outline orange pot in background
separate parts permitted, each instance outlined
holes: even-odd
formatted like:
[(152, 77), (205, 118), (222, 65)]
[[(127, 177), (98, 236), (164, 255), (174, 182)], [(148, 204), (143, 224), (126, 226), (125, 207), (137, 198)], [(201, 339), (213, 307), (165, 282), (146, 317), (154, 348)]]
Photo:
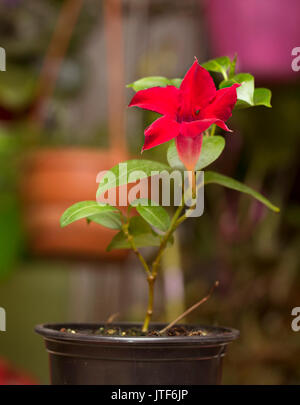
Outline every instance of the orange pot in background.
[(29, 249), (34, 255), (51, 256), (70, 256), (78, 258), (105, 258), (121, 260), (127, 256), (127, 251), (115, 251), (107, 253), (105, 249), (117, 231), (112, 230), (93, 223), (87, 224), (85, 220), (78, 221), (65, 228), (60, 228), (59, 219), (66, 208), (77, 202), (85, 200), (95, 200), (97, 188), (96, 177), (100, 171), (109, 169), (117, 163), (129, 159), (124, 153), (113, 150), (103, 150), (68, 148), (60, 148), (56, 149), (38, 149), (30, 153), (24, 160), (21, 179), (21, 197), (24, 209), (24, 223), (28, 236)]
[[(107, 258), (111, 259), (122, 259), (127, 255), (127, 251), (115, 251), (107, 254), (106, 247), (117, 232), (92, 223), (88, 225), (85, 220), (76, 222), (61, 230), (59, 223), (60, 217), (66, 208), (79, 201), (88, 200), (95, 200), (97, 191), (96, 176), (100, 171), (107, 170), (118, 163), (128, 159), (124, 113), (124, 107), (126, 103), (124, 91), (125, 87), (124, 70), (124, 50), (122, 24), (122, 4), (120, 0), (103, 3), (104, 27), (106, 43), (107, 83), (107, 94), (108, 112), (107, 116), (109, 149), (104, 150), (69, 148), (45, 149), (37, 149), (26, 157), (23, 168), (21, 183), (21, 195), (24, 205), (24, 217), (25, 227), (28, 232), (30, 250), (35, 254), (39, 255)], [(84, 2), (80, 0), (66, 0), (63, 4), (49, 47), (46, 54), (37, 88), (36, 99), (29, 118), (37, 128), (43, 128), (45, 123), (45, 115), (47, 104), (52, 96), (63, 59)]]

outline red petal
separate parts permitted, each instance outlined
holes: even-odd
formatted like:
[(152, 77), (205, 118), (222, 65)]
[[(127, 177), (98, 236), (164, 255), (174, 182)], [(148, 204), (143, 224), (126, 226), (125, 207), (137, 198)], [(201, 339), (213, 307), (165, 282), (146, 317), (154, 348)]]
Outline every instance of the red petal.
[(193, 138), (208, 129), (210, 126), (218, 121), (215, 117), (210, 119), (206, 119), (187, 122), (182, 122), (180, 125), (180, 132), (183, 136), (187, 137), (191, 137)]
[(221, 120), (221, 121), (225, 121), (231, 117), (233, 108), (236, 103), (237, 99), (237, 95), (236, 88), (240, 86), (239, 84), (235, 84), (230, 87), (225, 88), (218, 90), (215, 98), (201, 113), (202, 118), (210, 118), (215, 117)]
[(182, 108), (182, 113), (185, 118), (189, 114), (194, 114), (195, 110), (201, 109), (205, 107), (209, 102), (216, 94), (216, 89), (213, 80), (208, 71), (200, 66), (197, 59), (192, 66), (188, 71), (185, 76), (181, 84), (180, 88)]
[(177, 112), (179, 105), (179, 90), (174, 86), (168, 86), (166, 87), (154, 87), (147, 89), (138, 91), (130, 102), (129, 107), (134, 106), (153, 111), (163, 115), (169, 115), (174, 116)]
[(176, 141), (176, 146), (179, 157), (185, 166), (189, 170), (193, 170), (197, 162), (200, 155), (203, 137), (202, 132), (194, 137), (188, 137), (181, 134), (177, 136)]
[(230, 132), (232, 132), (232, 130), (228, 128), (228, 127), (223, 121), (219, 120), (218, 120), (215, 122), (217, 126), (218, 126), (224, 130)]
[(142, 150), (146, 150), (168, 141), (178, 136), (180, 128), (180, 124), (175, 121), (165, 117), (161, 117), (155, 121), (146, 129), (145, 134), (145, 140), (144, 145)]

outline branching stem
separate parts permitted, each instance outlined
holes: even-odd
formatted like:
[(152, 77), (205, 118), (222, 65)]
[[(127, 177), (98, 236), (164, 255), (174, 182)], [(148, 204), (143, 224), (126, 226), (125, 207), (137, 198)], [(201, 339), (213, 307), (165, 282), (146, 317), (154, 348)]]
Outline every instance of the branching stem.
[(152, 264), (151, 273), (147, 280), (148, 282), (148, 303), (147, 310), (142, 330), (144, 332), (148, 332), (149, 324), (151, 320), (153, 311), (154, 291), (154, 285), (157, 275), (157, 273), (161, 258), (167, 246), (169, 240), (172, 235), (177, 227), (177, 221), (182, 211), (183, 207), (183, 202), (177, 209), (172, 219), (168, 230), (165, 234), (162, 240), (157, 254), (155, 259)]
[(127, 223), (122, 225), (122, 229), (133, 251), (136, 255), (141, 263), (146, 272), (149, 278), (151, 276), (151, 272), (149, 267), (143, 256), (141, 254), (137, 248), (135, 244), (133, 236), (129, 233), (129, 224)]
[(184, 214), (181, 218), (180, 215), (184, 207), (184, 201), (182, 197), (182, 202), (178, 207), (171, 221), (169, 228), (162, 238), (160, 246), (156, 256), (153, 262), (151, 268), (147, 263), (137, 248), (135, 244), (133, 236), (129, 233), (129, 220), (125, 221), (123, 216), (123, 222), (122, 229), (133, 251), (136, 255), (141, 263), (146, 272), (147, 276), (148, 286), (148, 301), (147, 310), (143, 325), (142, 331), (147, 333), (153, 312), (154, 292), (154, 286), (156, 278), (162, 255), (167, 247), (168, 243), (174, 232), (178, 226), (186, 217)]

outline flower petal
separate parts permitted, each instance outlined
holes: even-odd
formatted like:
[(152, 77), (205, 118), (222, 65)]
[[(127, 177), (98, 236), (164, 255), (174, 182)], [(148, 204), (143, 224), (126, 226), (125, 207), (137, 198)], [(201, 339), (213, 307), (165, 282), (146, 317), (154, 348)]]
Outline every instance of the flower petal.
[(217, 91), (215, 99), (201, 112), (201, 118), (211, 118), (215, 117), (222, 121), (225, 121), (231, 117), (233, 108), (236, 103), (237, 99), (237, 95), (236, 88), (240, 86), (239, 84), (235, 84), (230, 87), (224, 88)]
[(183, 136), (187, 137), (191, 137), (193, 138), (200, 134), (206, 130), (213, 124), (220, 120), (214, 118), (210, 118), (212, 119), (206, 119), (187, 122), (182, 122), (180, 125), (180, 132)]
[(200, 155), (203, 137), (203, 132), (193, 137), (188, 137), (181, 134), (176, 137), (176, 146), (178, 154), (180, 159), (188, 170), (193, 170), (197, 162)]
[(185, 76), (181, 84), (180, 89), (182, 109), (181, 114), (186, 118), (190, 114), (194, 114), (196, 110), (204, 108), (208, 104), (210, 100), (216, 96), (216, 90), (215, 85), (211, 76), (207, 70), (200, 66), (196, 58), (192, 66), (188, 71)]
[(180, 125), (174, 120), (170, 119), (166, 117), (161, 117), (155, 121), (146, 129), (145, 134), (145, 140), (144, 145), (142, 151), (146, 150), (161, 144), (170, 140), (178, 136), (180, 129)]
[(179, 90), (174, 86), (169, 86), (165, 87), (154, 87), (147, 89), (138, 91), (130, 102), (129, 107), (136, 106), (148, 110), (154, 111), (160, 114), (165, 115), (174, 116), (177, 112), (179, 105)]
[(228, 128), (228, 127), (222, 120), (218, 120), (214, 123), (218, 126), (224, 130), (230, 132), (232, 132), (232, 130)]

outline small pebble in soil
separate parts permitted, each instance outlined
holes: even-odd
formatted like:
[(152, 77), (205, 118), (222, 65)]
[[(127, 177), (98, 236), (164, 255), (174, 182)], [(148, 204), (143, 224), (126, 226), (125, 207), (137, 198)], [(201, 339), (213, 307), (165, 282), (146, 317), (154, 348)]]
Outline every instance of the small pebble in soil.
[(68, 328), (69, 329), (63, 328), (61, 328), (60, 331), (61, 332), (75, 334), (77, 333), (75, 330)]

